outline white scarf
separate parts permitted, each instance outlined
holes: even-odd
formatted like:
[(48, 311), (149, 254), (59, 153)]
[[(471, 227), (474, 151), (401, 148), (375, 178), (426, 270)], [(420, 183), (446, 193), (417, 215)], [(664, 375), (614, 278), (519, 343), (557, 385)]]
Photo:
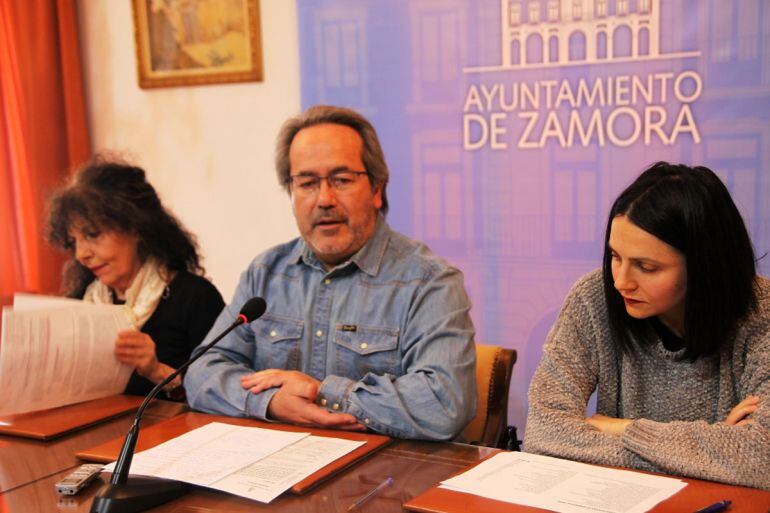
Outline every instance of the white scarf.
[[(140, 329), (154, 312), (166, 289), (168, 282), (161, 277), (161, 268), (155, 260), (149, 258), (140, 269), (125, 293), (124, 311), (129, 321), (136, 329)], [(83, 300), (99, 304), (113, 304), (113, 293), (111, 289), (96, 279), (86, 289)]]

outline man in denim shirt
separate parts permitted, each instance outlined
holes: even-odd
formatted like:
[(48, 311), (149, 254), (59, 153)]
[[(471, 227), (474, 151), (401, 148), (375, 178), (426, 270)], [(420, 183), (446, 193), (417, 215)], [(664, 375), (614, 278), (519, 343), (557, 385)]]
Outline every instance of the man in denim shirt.
[(357, 112), (337, 107), (315, 106), (285, 123), (278, 138), (276, 162), (279, 179), (288, 191), (301, 237), (259, 255), (242, 275), (231, 304), (220, 315), (204, 344), (231, 323), (243, 303), (255, 295), (267, 299), (267, 313), (252, 323), (238, 327), (188, 369), (184, 383), (190, 405), (207, 412), (351, 430), (369, 429), (395, 437), (441, 440), (454, 439), (474, 416), (476, 405), (474, 329), (469, 315), (470, 303), (463, 286), (461, 273), (431, 252), (426, 246), (391, 230), (386, 221), (388, 169), (373, 126)]

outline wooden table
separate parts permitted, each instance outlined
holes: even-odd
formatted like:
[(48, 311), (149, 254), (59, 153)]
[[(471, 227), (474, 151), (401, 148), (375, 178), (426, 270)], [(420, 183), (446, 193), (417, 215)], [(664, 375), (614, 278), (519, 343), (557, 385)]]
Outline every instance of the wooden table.
[[(350, 505), (391, 475), (395, 483), (365, 504), (365, 513), (389, 513), (402, 512), (404, 503), (428, 490), (438, 482), (491, 455), (492, 449), (467, 445), (406, 441), (397, 441), (304, 495), (298, 496), (285, 494), (267, 505), (224, 493), (205, 489), (197, 489), (186, 496), (149, 511), (175, 513), (203, 513), (216, 512), (233, 513), (261, 511), (284, 513), (345, 512)], [(56, 495), (53, 485), (79, 463), (73, 457), (75, 452), (118, 436), (122, 436), (130, 423), (130, 416), (91, 428), (85, 432), (51, 443), (3, 439), (11, 448), (4, 452), (5, 446), (0, 446), (0, 466), (4, 483), (17, 483), (0, 494), (0, 513), (57, 512), (87, 512), (99, 487), (99, 481), (71, 498)], [(727, 512), (766, 512), (770, 510), (770, 493), (752, 489), (722, 485), (689, 479), (687, 501), (697, 498), (707, 502), (713, 497), (734, 500), (734, 507)], [(675, 496), (654, 509), (654, 513), (673, 512), (689, 513), (706, 504), (685, 504)], [(160, 408), (151, 410), (147, 425), (180, 411), (179, 406), (160, 403)], [(41, 458), (40, 464), (10, 465), (11, 454), (19, 454), (30, 460)], [(466, 496), (470, 512), (480, 511), (472, 506), (473, 499)], [(524, 507), (516, 507), (516, 511), (542, 511)], [(15, 445), (20, 445), (19, 453), (13, 453)]]
[[(64, 475), (83, 462), (74, 456), (76, 452), (125, 435), (132, 422), (133, 414), (128, 414), (49, 442), (19, 437), (0, 435), (0, 492), (6, 493), (28, 484), (45, 478), (52, 475)], [(149, 406), (143, 418), (143, 425), (151, 425), (187, 410), (187, 405), (165, 401), (159, 401)], [(0, 512), (6, 513), (1, 507)]]
[[(231, 513), (260, 511), (283, 512), (323, 512), (346, 511), (351, 504), (389, 476), (394, 477), (394, 485), (366, 504), (365, 512), (401, 512), (403, 503), (428, 489), (437, 482), (492, 454), (492, 449), (456, 444), (398, 441), (380, 451), (305, 495), (297, 496), (286, 494), (267, 505), (221, 492), (199, 489), (181, 498), (149, 511), (183, 513), (226, 512)], [(73, 497), (58, 497), (53, 485), (68, 473), (67, 469), (6, 492), (0, 495), (0, 513), (48, 511), (87, 512), (99, 487), (98, 481)], [(101, 480), (106, 481), (106, 475)]]

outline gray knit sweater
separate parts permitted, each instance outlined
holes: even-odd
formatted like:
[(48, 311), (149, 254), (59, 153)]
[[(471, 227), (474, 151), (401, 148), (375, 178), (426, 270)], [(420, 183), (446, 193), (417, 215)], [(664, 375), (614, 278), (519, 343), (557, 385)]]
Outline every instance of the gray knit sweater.
[[(633, 356), (624, 355), (611, 341), (600, 269), (581, 277), (569, 294), (558, 319), (547, 338), (542, 359), (532, 381), (529, 392), (529, 409), (524, 447), (526, 451), (594, 463), (633, 468), (770, 489), (770, 281), (760, 277), (757, 282), (759, 310), (742, 323), (731, 347), (710, 358), (701, 358), (694, 363), (676, 360), (677, 353), (667, 351), (659, 339), (649, 352), (639, 351)], [(601, 433), (584, 421), (587, 401), (598, 386), (597, 413), (617, 418), (635, 419), (620, 437)], [(759, 395), (761, 401), (751, 423), (739, 427), (726, 425), (723, 421), (734, 406), (749, 395)]]

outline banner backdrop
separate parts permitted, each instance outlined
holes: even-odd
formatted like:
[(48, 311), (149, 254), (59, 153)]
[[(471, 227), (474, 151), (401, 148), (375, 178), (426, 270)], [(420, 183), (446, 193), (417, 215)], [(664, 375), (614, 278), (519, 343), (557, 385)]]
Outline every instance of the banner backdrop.
[[(659, 160), (708, 165), (722, 177), (743, 213), (759, 257), (770, 248), (770, 3), (760, 0), (302, 0), (298, 1), (303, 106), (321, 103), (351, 106), (371, 118), (381, 137), (391, 172), (389, 221), (394, 228), (423, 241), (464, 272), (479, 342), (515, 348), (520, 358), (514, 368), (509, 417), (520, 428), (525, 425), (527, 386), (540, 358), (542, 344), (572, 283), (584, 273), (600, 265), (607, 211), (617, 194), (645, 167)], [(759, 261), (760, 272), (768, 274), (770, 257)]]

